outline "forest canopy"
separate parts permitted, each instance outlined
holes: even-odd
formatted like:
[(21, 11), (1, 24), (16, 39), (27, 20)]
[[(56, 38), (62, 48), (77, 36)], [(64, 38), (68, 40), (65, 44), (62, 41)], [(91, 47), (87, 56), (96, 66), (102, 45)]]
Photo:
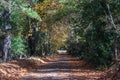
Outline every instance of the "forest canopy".
[[(57, 50), (61, 47), (65, 47), (67, 50), (69, 54), (79, 57), (81, 57), (86, 60), (93, 64), (94, 64), (95, 67), (102, 66), (106, 67), (111, 64), (114, 59), (118, 59), (119, 57), (119, 46), (120, 30), (119, 25), (120, 27), (120, 0), (1, 0), (0, 3), (0, 38), (1, 44), (0, 42), (1, 47), (0, 49), (4, 58), (5, 61), (10, 58), (11, 59), (18, 58), (24, 56), (44, 56), (52, 54), (57, 52)], [(7, 43), (9, 43), (9, 46), (6, 46)], [(10, 54), (9, 56), (7, 55)]]

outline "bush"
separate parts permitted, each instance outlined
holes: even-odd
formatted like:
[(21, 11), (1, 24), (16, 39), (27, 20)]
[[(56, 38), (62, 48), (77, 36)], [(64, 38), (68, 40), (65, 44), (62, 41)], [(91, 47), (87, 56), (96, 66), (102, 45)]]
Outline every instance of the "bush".
[(25, 54), (27, 50), (26, 49), (25, 41), (21, 38), (23, 37), (18, 36), (17, 37), (13, 37), (12, 40), (11, 44), (12, 42), (11, 46), (11, 57), (18, 57)]
[[(112, 47), (114, 40), (114, 33), (110, 32), (107, 32), (105, 31), (103, 26), (101, 25), (105, 25), (101, 22), (97, 22), (97, 24), (93, 25), (94, 27), (94, 29), (88, 31), (86, 35), (85, 34), (86, 40), (86, 44), (87, 42), (88, 46), (86, 50), (88, 50), (88, 51), (86, 54), (84, 51), (84, 58), (92, 63), (95, 67), (104, 66), (108, 66), (112, 61), (112, 53), (113, 55)], [(100, 25), (102, 26), (99, 26)]]
[(67, 44), (69, 44), (68, 47), (68, 51), (71, 55), (78, 56), (79, 56), (93, 64), (96, 67), (101, 67), (99, 66), (107, 67), (112, 61), (113, 53), (113, 49), (112, 49), (115, 36), (115, 34), (111, 32), (106, 32), (104, 28), (105, 24), (103, 22), (99, 21), (97, 21), (97, 23), (96, 21), (94, 25), (93, 23), (92, 29), (88, 30), (86, 34), (84, 35), (85, 41), (86, 42), (82, 42), (82, 41), (77, 43), (74, 41), (68, 41)]
[(68, 48), (67, 46), (68, 50), (67, 48), (69, 54), (74, 55), (72, 56), (80, 57), (82, 55), (83, 49), (83, 44), (85, 43), (81, 42), (68, 42)]

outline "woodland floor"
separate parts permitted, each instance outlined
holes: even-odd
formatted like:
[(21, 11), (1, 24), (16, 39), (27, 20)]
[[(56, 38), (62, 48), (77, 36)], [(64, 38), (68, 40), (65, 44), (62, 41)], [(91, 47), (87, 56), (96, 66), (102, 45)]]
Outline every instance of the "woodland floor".
[(112, 68), (112, 69), (102, 71), (98, 70), (97, 70), (88, 63), (81, 59), (74, 57), (71, 56), (67, 54), (56, 54), (49, 57), (41, 58), (30, 57), (32, 58), (26, 59), (16, 60), (5, 63), (1, 63), (0, 66), (0, 80), (120, 80), (120, 70), (116, 69), (118, 70)]

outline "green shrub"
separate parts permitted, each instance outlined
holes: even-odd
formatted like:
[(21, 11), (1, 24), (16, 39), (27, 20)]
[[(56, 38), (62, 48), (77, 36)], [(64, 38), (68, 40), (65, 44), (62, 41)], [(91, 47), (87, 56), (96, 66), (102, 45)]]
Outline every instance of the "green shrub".
[(95, 67), (102, 66), (108, 66), (112, 61), (112, 56), (113, 52), (112, 47), (114, 40), (114, 33), (110, 32), (107, 32), (105, 31), (103, 26), (105, 25), (103, 23), (99, 21), (100, 22), (97, 22), (94, 26), (93, 24), (94, 28), (90, 30), (89, 30), (85, 36), (86, 38), (86, 42), (88, 45), (86, 50), (88, 50), (88, 52), (86, 53), (84, 53), (84, 58), (92, 63)]
[(18, 57), (25, 54), (27, 50), (26, 51), (26, 46), (24, 42), (24, 41), (21, 36), (16, 36), (18, 37), (14, 37), (12, 38), (11, 47), (11, 57)]
[(67, 48), (69, 54), (74, 55), (72, 56), (80, 57), (82, 55), (83, 49), (83, 42), (68, 42), (68, 47), (67, 45), (68, 50)]

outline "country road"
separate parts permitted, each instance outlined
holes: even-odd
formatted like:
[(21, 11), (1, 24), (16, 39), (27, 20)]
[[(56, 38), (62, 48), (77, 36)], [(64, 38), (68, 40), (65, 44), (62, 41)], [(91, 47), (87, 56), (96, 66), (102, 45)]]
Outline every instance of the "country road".
[(48, 57), (46, 62), (38, 67), (36, 70), (27, 74), (23, 77), (22, 76), (21, 80), (95, 80), (99, 78), (99, 76), (104, 72), (94, 70), (93, 67), (89, 66), (91, 65), (89, 64), (84, 61), (79, 59), (80, 58), (73, 57), (67, 54), (58, 54), (54, 56), (49, 58), (50, 57)]

